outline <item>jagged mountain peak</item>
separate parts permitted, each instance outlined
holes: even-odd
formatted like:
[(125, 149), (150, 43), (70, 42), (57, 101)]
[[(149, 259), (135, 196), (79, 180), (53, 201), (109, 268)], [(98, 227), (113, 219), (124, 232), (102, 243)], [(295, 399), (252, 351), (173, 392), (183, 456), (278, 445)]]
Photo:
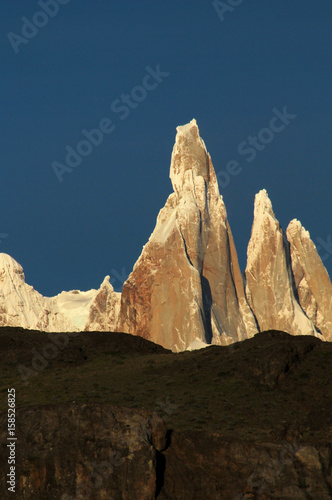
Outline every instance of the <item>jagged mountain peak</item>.
[[(251, 236), (248, 246), (247, 255), (247, 264), (245, 273), (246, 281), (246, 294), (251, 308), (255, 315), (260, 330), (276, 329), (299, 335), (303, 334), (320, 336), (320, 332), (316, 329), (314, 321), (306, 315), (298, 301), (293, 276), (289, 243), (286, 238), (286, 234), (281, 228), (272, 208), (272, 204), (265, 190), (261, 190), (255, 197), (254, 217)], [(302, 231), (307, 239), (310, 235), (303, 228), (299, 221), (294, 220), (289, 231), (297, 233)]]
[(7, 275), (12, 277), (12, 279), (15, 275), (17, 276), (22, 280), (24, 280), (24, 274), (22, 266), (12, 257), (9, 255), (5, 253), (0, 253), (0, 275)]
[(272, 207), (272, 203), (270, 199), (266, 189), (261, 189), (255, 196), (255, 201), (254, 203), (255, 211), (270, 212), (272, 212), (274, 216)]
[(0, 252), (0, 265), (1, 267), (7, 263), (11, 263), (13, 262), (17, 264), (18, 264), (15, 260), (14, 258), (9, 255), (5, 253)]
[(262, 189), (255, 195), (254, 208), (254, 224), (257, 226), (262, 224), (267, 219), (272, 218), (273, 221), (279, 225), (274, 212), (271, 200), (268, 194), (266, 189)]
[[(247, 250), (247, 270), (250, 271), (252, 267), (255, 267), (258, 254), (267, 251), (266, 247), (268, 239), (278, 231), (282, 237), (282, 231), (273, 211), (272, 203), (265, 188), (261, 189), (255, 196), (254, 207), (254, 217), (252, 226), (251, 235)], [(274, 247), (269, 250), (275, 250)]]
[(159, 212), (156, 227), (123, 288), (118, 330), (138, 334), (174, 350), (185, 350), (196, 339), (204, 343), (225, 344), (252, 336), (257, 332), (255, 321), (246, 300), (237, 256), (222, 197), (219, 193), (217, 180), (210, 156), (200, 136), (196, 121), (192, 120), (189, 124), (178, 127), (171, 159), (170, 174), (174, 191), (169, 197), (164, 208)]
[(209, 194), (219, 198), (219, 190), (217, 181), (210, 157), (208, 153), (204, 142), (200, 136), (196, 120), (194, 118), (190, 123), (177, 127), (177, 132), (171, 160), (170, 171), (170, 177), (174, 191), (179, 198), (191, 194), (195, 196), (197, 191), (209, 191)]
[(310, 235), (309, 231), (307, 231), (299, 220), (295, 219), (293, 219), (289, 224), (286, 231), (288, 237), (289, 236), (299, 234), (302, 240), (307, 239), (305, 240), (310, 240)]
[(110, 287), (113, 291), (114, 289), (110, 281), (110, 275), (106, 275), (104, 279), (100, 286), (100, 288), (106, 287)]
[(177, 126), (176, 128), (177, 134), (186, 134), (195, 130), (199, 130), (198, 129), (197, 121), (194, 117), (191, 121), (186, 124)]
[(326, 340), (332, 340), (332, 284), (327, 271), (309, 234), (298, 220), (294, 219), (290, 223), (287, 229), (287, 236), (290, 246), (290, 251), (292, 271), (299, 302), (306, 315), (315, 325), (318, 331), (321, 332)]
[(210, 344), (225, 345), (252, 337), (259, 330), (283, 330), (294, 335), (314, 335), (327, 340), (332, 340), (332, 283), (309, 234), (298, 220), (291, 221), (286, 234), (281, 228), (273, 210), (271, 201), (265, 188), (255, 195), (253, 226), (247, 252), (248, 256), (244, 285), (224, 202), (219, 192), (217, 180), (210, 156), (200, 135), (196, 120), (192, 119), (188, 124), (178, 127), (171, 158), (170, 175), (174, 189), (158, 216), (155, 228), (120, 293), (115, 292), (110, 282), (110, 277), (106, 276), (98, 290), (62, 292), (54, 297), (44, 297), (25, 282), (22, 266), (7, 254), (0, 253), (0, 325), (16, 326), (47, 331), (72, 331), (76, 330), (119, 331), (142, 336), (175, 351)]

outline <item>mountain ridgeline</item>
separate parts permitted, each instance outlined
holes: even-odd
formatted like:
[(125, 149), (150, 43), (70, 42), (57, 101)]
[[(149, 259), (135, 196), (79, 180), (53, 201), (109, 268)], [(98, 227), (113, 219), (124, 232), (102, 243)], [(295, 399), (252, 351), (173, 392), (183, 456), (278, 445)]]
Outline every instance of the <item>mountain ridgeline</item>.
[(332, 341), (332, 284), (328, 274), (308, 233), (297, 220), (291, 221), (286, 232), (280, 226), (273, 211), (271, 202), (266, 191), (262, 189), (255, 197), (254, 217), (244, 280), (240, 270), (237, 254), (223, 199), (219, 192), (217, 180), (210, 156), (200, 136), (196, 121), (192, 120), (189, 124), (177, 127), (177, 133), (171, 159), (170, 174), (173, 190), (158, 216), (155, 228), (120, 293), (115, 292), (107, 276), (98, 290), (62, 292), (55, 297), (44, 297), (26, 283), (22, 267), (11, 257), (0, 253), (0, 326), (12, 326), (49, 332), (80, 331), (116, 331), (141, 336), (176, 352), (210, 344), (225, 345), (253, 337), (258, 331), (281, 330), (293, 335), (312, 335), (326, 341)]

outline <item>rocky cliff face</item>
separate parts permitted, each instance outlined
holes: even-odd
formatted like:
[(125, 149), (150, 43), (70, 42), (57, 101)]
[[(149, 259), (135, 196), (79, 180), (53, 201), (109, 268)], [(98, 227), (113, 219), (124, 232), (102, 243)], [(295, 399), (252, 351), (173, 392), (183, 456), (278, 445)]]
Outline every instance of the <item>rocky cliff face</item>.
[(219, 193), (217, 181), (210, 157), (200, 136), (194, 119), (190, 124), (177, 128), (176, 140), (171, 159), (170, 176), (174, 191), (169, 197), (164, 208), (159, 213), (156, 226), (122, 291), (120, 316), (118, 330), (140, 335), (173, 350), (184, 350), (196, 339), (208, 343), (224, 345), (253, 336), (257, 331), (255, 321), (247, 303), (235, 248), (223, 200)]
[(171, 446), (163, 453), (166, 465), (163, 488), (158, 500), (175, 499), (240, 500), (263, 500), (282, 499), (289, 500), (322, 499), (327, 500), (332, 498), (329, 473), (331, 465), (331, 445), (299, 445), (295, 442), (269, 443), (255, 443), (250, 441), (226, 439), (221, 435), (201, 432), (187, 432), (181, 433), (173, 432)]
[(31, 286), (26, 283), (22, 266), (8, 255), (0, 253), (0, 326), (18, 326), (29, 329), (35, 329), (48, 332), (55, 332), (91, 330), (114, 331), (120, 303), (120, 294), (115, 293), (107, 276), (99, 289), (83, 292), (76, 290), (68, 292), (63, 292), (54, 297), (44, 297)]
[[(154, 500), (158, 484), (158, 454), (167, 447), (167, 429), (163, 420), (156, 415), (150, 415), (144, 411), (115, 407), (106, 404), (71, 404), (58, 407), (50, 406), (27, 409), (16, 414), (21, 427), (18, 434), (18, 440), (22, 437), (22, 446), (16, 472), (16, 498), (33, 500), (49, 498), (64, 500), (85, 499), (121, 499)], [(14, 493), (7, 491), (6, 478), (4, 474), (0, 482), (1, 498), (11, 498)], [(6, 470), (6, 464), (1, 458), (1, 466)]]
[(292, 271), (288, 241), (276, 218), (266, 191), (262, 190), (256, 195), (252, 231), (247, 253), (248, 257), (245, 274), (246, 280), (246, 292), (251, 309), (254, 313), (261, 331), (272, 329), (282, 330), (295, 335), (311, 335), (320, 336), (313, 323), (305, 314), (297, 300), (294, 293), (294, 281)]
[[(332, 448), (330, 443), (316, 445), (291, 442), (262, 443), (226, 438), (220, 433), (210, 433), (202, 431), (169, 432), (162, 418), (144, 411), (111, 406), (107, 404), (72, 404), (55, 407), (51, 405), (18, 410), (20, 446), (16, 471), (16, 482), (15, 497), (28, 500), (57, 499), (63, 500), (86, 499), (141, 500), (168, 499), (189, 500), (233, 500), (250, 499), (265, 500), (279, 498), (296, 500), (315, 499), (327, 500), (332, 498), (331, 467)], [(1, 499), (13, 498), (13, 493), (8, 491), (5, 474), (1, 475), (0, 482)], [(0, 460), (2, 471), (7, 469), (6, 454), (2, 453)], [(5, 424), (0, 431), (2, 443), (6, 442)]]
[(305, 230), (299, 221), (293, 219), (290, 223), (287, 229), (287, 237), (290, 244), (290, 249), (292, 268), (294, 279), (300, 305), (305, 312), (307, 316), (326, 340), (332, 341), (332, 283), (314, 244), (310, 238), (309, 232)]

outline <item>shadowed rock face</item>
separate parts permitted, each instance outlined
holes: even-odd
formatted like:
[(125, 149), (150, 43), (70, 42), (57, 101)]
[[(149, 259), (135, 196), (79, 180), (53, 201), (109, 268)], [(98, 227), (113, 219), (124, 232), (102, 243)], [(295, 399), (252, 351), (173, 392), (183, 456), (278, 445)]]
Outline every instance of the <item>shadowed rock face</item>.
[(314, 244), (310, 238), (309, 232), (305, 230), (299, 221), (293, 219), (290, 223), (287, 229), (287, 237), (290, 244), (290, 249), (293, 274), (300, 305), (308, 317), (322, 334), (325, 340), (332, 341), (332, 283)]
[(217, 434), (212, 435), (197, 432), (173, 433), (171, 445), (164, 453), (166, 466), (163, 490), (158, 498), (161, 500), (174, 498), (179, 499), (236, 500), (253, 499), (262, 500), (283, 499), (287, 500), (324, 499), (331, 499), (331, 487), (327, 471), (323, 471), (326, 463), (331, 464), (331, 446), (300, 446), (295, 443), (255, 443), (248, 441), (228, 440)]
[(225, 345), (254, 335), (257, 331), (255, 321), (246, 300), (236, 252), (223, 200), (219, 193), (217, 181), (210, 157), (200, 136), (195, 120), (177, 129), (177, 134), (171, 162), (170, 175), (174, 191), (169, 197), (164, 208), (159, 213), (156, 226), (122, 291), (120, 317), (117, 330), (140, 335), (173, 350), (185, 350), (196, 338), (209, 343)]
[(245, 274), (246, 278), (246, 292), (249, 304), (254, 313), (261, 331), (271, 329), (282, 330), (295, 335), (311, 335), (320, 336), (311, 320), (304, 313), (295, 296), (294, 282), (290, 260), (289, 247), (284, 231), (281, 229), (272, 209), (271, 203), (265, 189), (256, 194), (253, 226), (247, 254), (248, 258)]
[[(120, 408), (104, 404), (71, 404), (58, 407), (50, 406), (34, 408), (16, 412), (20, 427), (18, 439), (22, 436), (22, 445), (20, 451), (19, 465), (16, 472), (17, 483), (16, 490), (16, 498), (33, 500), (51, 498), (64, 500), (85, 499), (125, 499), (154, 500), (157, 486), (157, 454), (164, 450), (167, 445), (167, 429), (163, 420), (156, 415), (150, 415), (143, 411)], [(1, 498), (11, 498), (12, 493), (8, 492), (5, 483), (6, 479), (4, 474), (0, 482)]]
[[(16, 480), (15, 498), (30, 500), (58, 499), (63, 500), (98, 499), (129, 500), (203, 499), (210, 500), (271, 499), (279, 498), (300, 500), (311, 499), (330, 499), (332, 488), (330, 476), (332, 451), (331, 444), (319, 445), (299, 444), (295, 442), (259, 443), (223, 437), (222, 433), (211, 433), (200, 431), (169, 432), (163, 420), (155, 414), (151, 415), (144, 411), (111, 406), (107, 404), (73, 404), (55, 407), (51, 405), (18, 410), (20, 444)], [(0, 479), (1, 499), (13, 498), (13, 494), (7, 490), (6, 477), (3, 473)], [(1, 455), (0, 461), (2, 470), (6, 471), (5, 454)], [(3, 443), (6, 438), (3, 425), (0, 432)]]

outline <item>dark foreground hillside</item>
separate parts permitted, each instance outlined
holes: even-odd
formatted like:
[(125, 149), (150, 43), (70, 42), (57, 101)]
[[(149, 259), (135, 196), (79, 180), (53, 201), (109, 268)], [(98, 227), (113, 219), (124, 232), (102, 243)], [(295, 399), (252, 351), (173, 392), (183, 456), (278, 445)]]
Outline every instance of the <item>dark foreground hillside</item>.
[(48, 334), (3, 327), (0, 332), (1, 446), (0, 498), (15, 498), (7, 489), (7, 388), (16, 388), (16, 499), (159, 499), (182, 500), (299, 499), (312, 500), (332, 498), (332, 345), (312, 337), (293, 337), (281, 332), (264, 332), (249, 340), (227, 347), (211, 347), (199, 351), (174, 354), (141, 338), (119, 333)]

